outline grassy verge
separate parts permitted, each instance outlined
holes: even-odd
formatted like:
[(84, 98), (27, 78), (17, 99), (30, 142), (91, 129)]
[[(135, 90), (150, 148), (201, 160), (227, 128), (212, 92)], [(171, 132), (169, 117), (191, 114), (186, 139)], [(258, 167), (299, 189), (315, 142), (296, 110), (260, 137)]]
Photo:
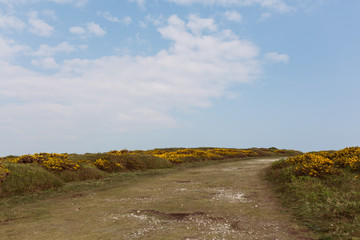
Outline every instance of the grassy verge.
[(272, 167), (268, 169), (267, 178), (272, 182), (284, 205), (301, 222), (319, 235), (319, 239), (324, 240), (360, 240), (360, 186), (359, 171), (356, 166), (356, 162), (360, 153), (360, 148), (355, 148), (351, 149), (346, 149), (336, 152), (321, 152), (302, 155), (305, 157), (296, 157), (274, 163)]
[(48, 189), (56, 188), (61, 187), (64, 183), (60, 178), (53, 174), (47, 171), (38, 165), (34, 164), (29, 164), (25, 165), (21, 164), (10, 163), (3, 165), (11, 172), (5, 181), (0, 184), (0, 197), (7, 197), (15, 195), (37, 192)]

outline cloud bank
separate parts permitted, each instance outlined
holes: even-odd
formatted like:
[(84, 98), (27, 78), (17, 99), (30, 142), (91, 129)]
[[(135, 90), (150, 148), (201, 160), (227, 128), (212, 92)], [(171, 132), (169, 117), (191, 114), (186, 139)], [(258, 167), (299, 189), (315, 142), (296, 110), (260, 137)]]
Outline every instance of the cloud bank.
[(52, 58), (57, 53), (75, 51), (74, 47), (65, 42), (53, 47), (44, 44), (36, 51), (30, 51), (30, 55), (43, 58), (34, 60), (31, 64), (59, 70), (50, 75), (39, 73), (11, 64), (6, 60), (10, 55), (24, 51), (24, 47), (0, 38), (0, 80), (0, 99), (7, 99), (0, 107), (1, 116), (0, 121), (1, 131), (13, 132), (24, 138), (44, 135), (61, 137), (78, 140), (93, 134), (115, 134), (136, 129), (174, 127), (181, 123), (172, 115), (172, 111), (188, 111), (211, 106), (213, 99), (224, 97), (228, 94), (230, 85), (234, 83), (246, 83), (258, 78), (261, 71), (258, 48), (250, 42), (239, 38), (229, 30), (220, 30), (212, 19), (203, 19), (196, 16), (190, 16), (187, 22), (174, 15), (169, 17), (166, 24), (158, 29), (161, 36), (171, 42), (170, 47), (162, 50), (152, 56), (107, 56), (96, 59), (69, 59), (58, 63)]

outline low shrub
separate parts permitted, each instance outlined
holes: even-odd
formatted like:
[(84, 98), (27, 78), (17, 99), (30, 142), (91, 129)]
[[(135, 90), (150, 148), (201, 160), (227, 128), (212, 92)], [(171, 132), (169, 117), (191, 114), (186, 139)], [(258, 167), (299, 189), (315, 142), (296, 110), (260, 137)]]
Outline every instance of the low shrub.
[(42, 161), (41, 166), (50, 171), (61, 172), (66, 170), (67, 171), (74, 171), (79, 169), (80, 167), (80, 165), (66, 158), (48, 157), (46, 160)]
[(4, 166), (8, 168), (11, 173), (7, 178), (7, 179), (0, 184), (0, 196), (5, 197), (15, 195), (21, 195), (27, 193), (31, 193), (43, 190), (55, 188), (62, 186), (64, 183), (62, 180), (50, 172), (47, 171), (40, 166), (36, 164), (19, 164), (9, 163)]
[(335, 174), (339, 172), (336, 168), (334, 162), (331, 160), (323, 156), (310, 153), (306, 153), (308, 154), (299, 155), (299, 156), (292, 157), (287, 160), (288, 164), (294, 166), (294, 174), (298, 176), (306, 175), (309, 176), (315, 176), (322, 177), (320, 176)]
[(104, 171), (111, 172), (116, 172), (126, 170), (134, 171), (132, 170), (153, 169), (171, 167), (172, 165), (168, 160), (158, 157), (150, 155), (144, 154), (130, 153), (118, 151), (111, 151), (105, 156), (95, 161), (94, 164), (96, 167)]
[(61, 179), (66, 182), (79, 181), (90, 180), (101, 179), (105, 177), (106, 177), (106, 173), (100, 170), (94, 166), (89, 164), (80, 164), (80, 168), (76, 171), (70, 170), (66, 170), (59, 172), (56, 173), (56, 177), (57, 176)]
[(8, 162), (19, 163), (24, 164), (35, 163), (40, 165), (46, 169), (52, 171), (58, 171), (56, 172), (67, 170), (78, 170), (80, 167), (77, 163), (69, 159), (68, 154), (46, 153), (36, 153), (32, 155), (23, 155), (17, 158), (12, 159)]
[(171, 164), (171, 162), (166, 159), (155, 156), (148, 155), (144, 154), (122, 154), (121, 157), (121, 162), (126, 169), (131, 170), (152, 169), (168, 168), (173, 166), (173, 164)]
[(123, 165), (116, 160), (118, 159), (112, 158), (109, 155), (102, 158), (98, 159), (94, 162), (94, 166), (95, 166), (101, 170), (108, 172), (116, 172), (120, 171), (124, 169)]

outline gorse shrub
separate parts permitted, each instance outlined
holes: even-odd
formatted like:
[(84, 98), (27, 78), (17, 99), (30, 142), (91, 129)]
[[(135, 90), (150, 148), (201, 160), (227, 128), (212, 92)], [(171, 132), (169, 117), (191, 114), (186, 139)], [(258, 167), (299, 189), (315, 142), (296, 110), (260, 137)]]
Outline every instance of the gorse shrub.
[(295, 167), (294, 172), (295, 170), (295, 175), (299, 176), (303, 175), (314, 176), (321, 176), (338, 173), (337, 169), (336, 169), (333, 161), (320, 155), (313, 154), (309, 153), (293, 157), (286, 160), (290, 165), (294, 165)]
[[(120, 161), (116, 161), (122, 163), (126, 169), (143, 169), (142, 163), (146, 155), (149, 156), (165, 159), (175, 164), (178, 164), (186, 162), (194, 162), (210, 160), (218, 160), (234, 158), (259, 157), (262, 156), (296, 155), (300, 153), (300, 152), (292, 150), (279, 150), (275, 148), (266, 149), (266, 148), (238, 149), (222, 148), (169, 148), (165, 149), (158, 149), (143, 151), (134, 151), (124, 150), (118, 151), (116, 150), (108, 152), (107, 154), (120, 156), (121, 159), (129, 159), (124, 162)], [(141, 159), (137, 162), (136, 158)], [(160, 160), (153, 159), (155, 162)], [(103, 159), (103, 156), (100, 158)]]
[(183, 149), (172, 152), (167, 152), (159, 154), (155, 154), (155, 156), (166, 159), (174, 163), (178, 163), (196, 161), (213, 160), (217, 159), (221, 159), (221, 156), (211, 152), (210, 151), (193, 149)]
[(6, 168), (2, 165), (0, 165), (0, 183), (4, 181), (9, 175), (10, 174), (10, 170)]
[(333, 152), (332, 155), (329, 156), (329, 158), (333, 160), (337, 166), (343, 167), (347, 167), (349, 166), (353, 170), (357, 170), (359, 162), (360, 154), (360, 147), (348, 147), (339, 151)]
[(75, 163), (68, 159), (59, 158), (53, 157), (55, 158), (50, 157), (49, 158), (41, 163), (41, 167), (42, 166), (46, 169), (52, 171), (59, 171), (70, 170), (74, 171), (79, 169), (81, 167), (76, 163)]
[(95, 166), (101, 170), (108, 172), (116, 172), (124, 169), (123, 165), (121, 163), (117, 162), (117, 159), (111, 158), (109, 156), (105, 156), (105, 157), (98, 159), (94, 162), (94, 166)]
[(321, 177), (327, 175), (339, 174), (341, 168), (342, 169), (347, 168), (355, 172), (360, 170), (360, 147), (350, 147), (337, 151), (324, 151), (309, 153), (292, 157), (285, 160), (280, 163), (274, 163), (273, 168), (292, 167), (295, 176), (299, 176), (304, 175), (317, 177)]
[(47, 170), (54, 171), (74, 170), (78, 170), (80, 167), (77, 163), (69, 159), (68, 154), (46, 153), (36, 153), (32, 155), (24, 155), (17, 158), (11, 160), (11, 162), (18, 163), (27, 164), (34, 163), (39, 164)]
[(149, 153), (153, 154), (161, 158), (167, 159), (172, 162), (175, 163), (190, 162), (195, 161), (216, 160), (232, 158), (236, 158), (253, 157), (260, 156), (257, 152), (250, 150), (231, 149), (219, 148), (215, 148), (213, 149), (182, 149), (174, 151), (153, 151)]
[(132, 152), (125, 150), (120, 151), (112, 151), (107, 154), (94, 162), (94, 165), (100, 169), (109, 172), (115, 172), (124, 170), (128, 170), (132, 171), (135, 170), (148, 169), (170, 167), (171, 163), (166, 159), (151, 155), (143, 153), (138, 151)]

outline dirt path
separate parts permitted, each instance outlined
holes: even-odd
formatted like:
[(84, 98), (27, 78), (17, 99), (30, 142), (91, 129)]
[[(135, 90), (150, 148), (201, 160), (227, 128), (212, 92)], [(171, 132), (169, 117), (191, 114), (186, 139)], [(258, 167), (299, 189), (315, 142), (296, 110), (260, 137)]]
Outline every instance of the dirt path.
[(258, 159), (233, 162), (226, 162), (203, 167), (183, 170), (162, 175), (140, 178), (135, 181), (126, 181), (115, 188), (102, 191), (95, 191), (82, 195), (64, 196), (40, 201), (11, 209), (14, 213), (14, 219), (0, 219), (0, 239), (120, 239), (166, 239), (203, 240), (201, 239), (272, 240), (312, 239), (304, 237), (305, 232), (293, 223), (280, 210), (273, 195), (266, 184), (261, 178), (260, 173), (270, 162), (266, 159)]

